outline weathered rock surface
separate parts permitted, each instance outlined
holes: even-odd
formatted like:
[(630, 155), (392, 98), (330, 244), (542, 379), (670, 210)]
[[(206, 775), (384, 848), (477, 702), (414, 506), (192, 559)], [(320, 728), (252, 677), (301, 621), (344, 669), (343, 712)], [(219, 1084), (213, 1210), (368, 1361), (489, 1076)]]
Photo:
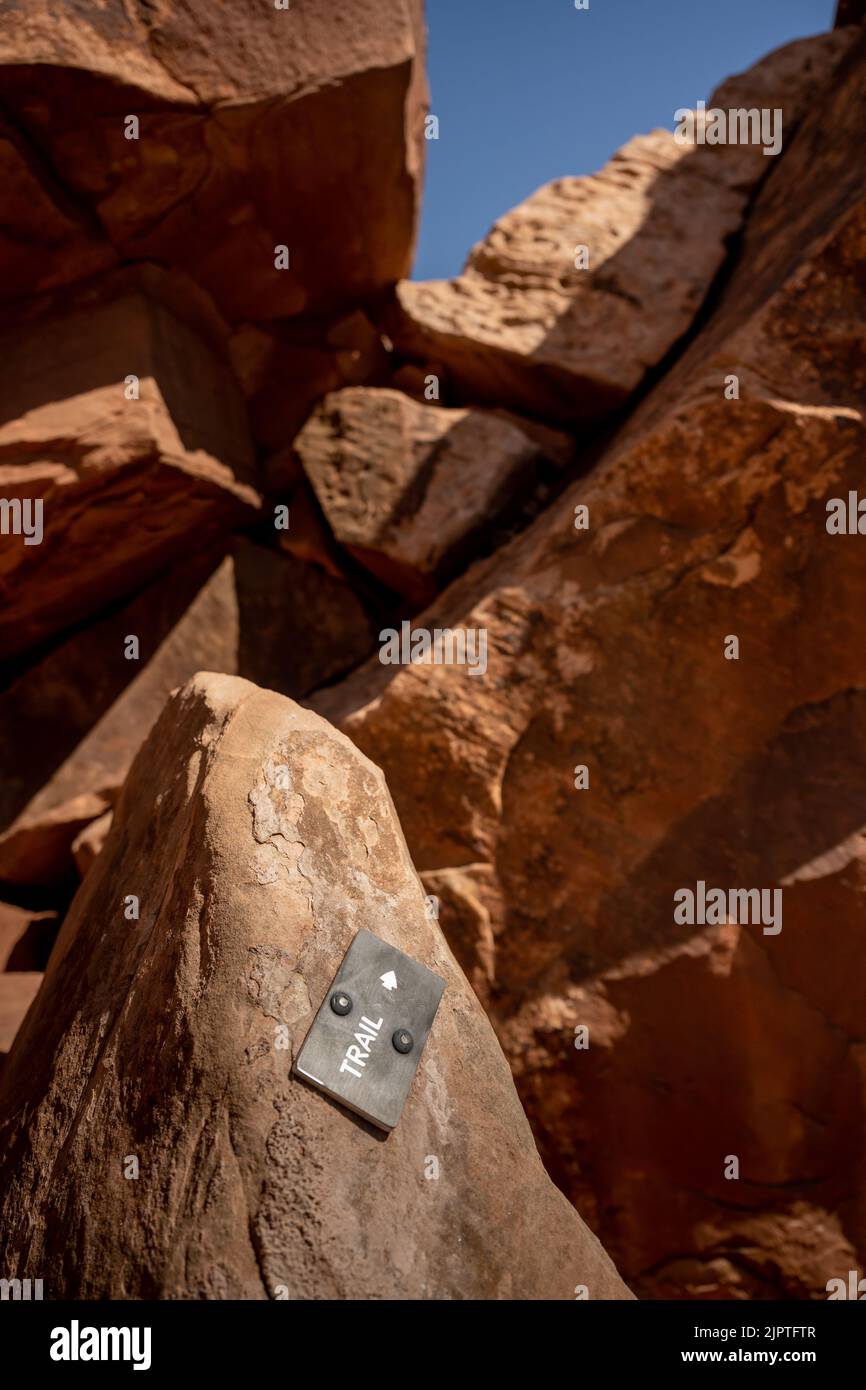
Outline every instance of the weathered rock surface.
[[(756, 145), (682, 145), (671, 132), (661, 130), (632, 139), (597, 175), (563, 178), (545, 186), (503, 217), (470, 254), (464, 272), (453, 281), (401, 282), (386, 326), (397, 347), (408, 356), (443, 362), (452, 398), (507, 407), (564, 422), (595, 421), (623, 403), (691, 325), (725, 259), (729, 240), (741, 227), (749, 196), (775, 162)], [(715, 91), (709, 104), (721, 108), (781, 108), (785, 135), (809, 108), (819, 86), (851, 42), (851, 31), (839, 31), (787, 45)], [(588, 248), (589, 268), (576, 268), (577, 248)]]
[[(88, 827), (110, 809), (137, 751), (174, 689), (203, 667), (246, 676), (295, 697), (355, 666), (372, 647), (375, 634), (360, 602), (345, 585), (287, 555), (243, 540), (233, 543), (229, 554), (212, 549), (179, 566), (128, 604), (66, 640), (13, 681), (0, 696), (0, 726), (16, 729), (18, 753), (8, 753), (6, 778), (0, 787), (0, 881), (18, 884), (49, 884), (70, 878), (90, 861)], [(138, 660), (125, 658), (128, 635), (139, 638)]]
[(418, 603), (430, 599), (445, 575), (469, 556), (480, 532), (549, 475), (553, 478), (570, 459), (574, 448), (568, 437), (504, 414), (477, 410), (451, 410), (418, 403), (398, 390), (357, 387), (328, 394), (301, 431), (294, 446), (336, 540), (385, 583)]
[[(317, 702), (385, 772), (416, 865), (441, 901), (441, 923), (490, 1006), (550, 1170), (590, 1219), (638, 1293), (703, 1297), (825, 1296), (826, 1281), (866, 1262), (862, 1016), (866, 1009), (863, 827), (866, 823), (866, 657), (861, 630), (866, 588), (866, 539), (827, 533), (827, 502), (862, 488), (866, 391), (864, 258), (866, 227), (859, 107), (866, 70), (866, 40), (861, 40), (809, 114), (761, 193), (718, 311), (592, 471), (505, 552), (468, 572), (416, 624), (482, 627), (489, 633), (487, 675), (440, 665), (369, 668)], [(783, 930), (766, 936), (760, 924), (677, 925), (673, 893), (701, 880), (714, 887), (782, 889)], [(740, 1181), (725, 1179), (729, 1156), (739, 1157)], [(588, 507), (588, 529), (575, 529), (575, 507)], [(589, 1050), (575, 1047), (581, 1024), (589, 1027)], [(739, 660), (724, 659), (731, 636), (739, 640)], [(588, 789), (574, 785), (579, 766), (588, 769)]]
[[(169, 6), (90, 0), (60, 9), (39, 0), (0, 38), (0, 96), (22, 151), (13, 162), (16, 193), (4, 218), (1, 293), (13, 297), (87, 269), (101, 255), (153, 260), (187, 270), (205, 286), (231, 320), (279, 318), (335, 302), (358, 301), (408, 273), (421, 171), (426, 85), (423, 70), (423, 24), (420, 0), (346, 0), (336, 9), (313, 0), (292, 0), (291, 7), (213, 5), (207, 0), (182, 0)], [(40, 164), (49, 216), (38, 224), (27, 198), (27, 169)], [(39, 254), (23, 260), (20, 248), (35, 231)], [(276, 245), (288, 246), (290, 268), (275, 269)], [(78, 236), (67, 257), (65, 224), (73, 218)], [(130, 138), (129, 116), (139, 120), (138, 138)], [(34, 278), (27, 286), (17, 278), (22, 269)]]
[[(64, 925), (35, 1007), (19, 1033), (0, 1079), (0, 1220), (7, 1277), (51, 1270), (50, 1297), (268, 1298), (285, 1289), (294, 1298), (574, 1298), (575, 1285), (586, 1284), (591, 1298), (630, 1296), (601, 1248), (543, 1171), (508, 1070), (483, 1011), (431, 921), (381, 774), (346, 739), (310, 712), (234, 677), (202, 675), (174, 696), (129, 775), (107, 844), (86, 878)], [(289, 1074), (293, 1057), (350, 941), (362, 926), (415, 956), (447, 979), (446, 991), (400, 1122), (388, 1138)], [(124, 920), (124, 897), (140, 893), (139, 922)], [(131, 1154), (139, 1160), (137, 1181), (123, 1176)], [(431, 1157), (438, 1161), (438, 1178), (424, 1178)], [(289, 1051), (274, 1045), (287, 1029)]]
[(200, 547), (235, 522), (253, 519), (260, 499), (253, 485), (252, 454), (241, 398), (228, 368), (207, 341), (142, 287), (137, 277), (111, 277), (107, 283), (79, 293), (65, 310), (10, 325), (0, 335), (4, 369), (0, 392), (0, 495), (21, 507), (20, 533), (4, 535), (0, 558), (0, 659), (18, 653), (136, 589), (189, 549), (191, 534)]

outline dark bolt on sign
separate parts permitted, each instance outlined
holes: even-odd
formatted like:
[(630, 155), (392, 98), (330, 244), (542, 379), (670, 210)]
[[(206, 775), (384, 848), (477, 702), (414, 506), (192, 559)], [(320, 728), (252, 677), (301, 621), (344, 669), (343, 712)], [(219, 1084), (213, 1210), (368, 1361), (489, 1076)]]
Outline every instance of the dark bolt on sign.
[(393, 1129), (399, 1119), (445, 987), (445, 981), (416, 960), (363, 929), (356, 934), (329, 989), (296, 1059), (294, 1071), (336, 1100), (385, 1130)]

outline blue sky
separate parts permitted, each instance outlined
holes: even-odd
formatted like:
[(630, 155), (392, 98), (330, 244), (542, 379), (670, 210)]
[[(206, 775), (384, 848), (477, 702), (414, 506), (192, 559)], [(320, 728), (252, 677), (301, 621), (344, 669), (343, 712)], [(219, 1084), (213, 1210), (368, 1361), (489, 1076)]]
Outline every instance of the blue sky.
[(836, 0), (590, 0), (589, 11), (575, 11), (574, 0), (426, 0), (431, 111), (440, 119), (440, 139), (427, 142), (427, 172), (419, 242), (413, 276), (422, 280), (457, 275), (472, 244), (484, 235), (496, 218), (553, 177), (594, 172), (631, 136), (661, 126), (673, 128), (673, 111), (707, 98), (719, 82), (785, 42), (831, 28)]

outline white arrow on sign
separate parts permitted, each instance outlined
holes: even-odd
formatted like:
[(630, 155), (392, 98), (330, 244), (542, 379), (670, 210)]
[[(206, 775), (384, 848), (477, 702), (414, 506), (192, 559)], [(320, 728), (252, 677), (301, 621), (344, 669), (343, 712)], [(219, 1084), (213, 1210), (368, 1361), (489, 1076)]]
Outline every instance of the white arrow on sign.
[(382, 975), (380, 979), (384, 987), (390, 991), (397, 988), (397, 981), (396, 976), (393, 970), (391, 970)]

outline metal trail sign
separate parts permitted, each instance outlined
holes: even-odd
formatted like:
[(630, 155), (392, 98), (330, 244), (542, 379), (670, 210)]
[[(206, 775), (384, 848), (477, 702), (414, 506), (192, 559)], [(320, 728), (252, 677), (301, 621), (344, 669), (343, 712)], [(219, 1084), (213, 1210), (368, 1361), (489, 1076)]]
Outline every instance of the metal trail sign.
[(445, 981), (422, 964), (363, 928), (354, 938), (300, 1050), (294, 1066), (295, 1072), (337, 1101), (389, 1132), (399, 1119), (445, 987)]

